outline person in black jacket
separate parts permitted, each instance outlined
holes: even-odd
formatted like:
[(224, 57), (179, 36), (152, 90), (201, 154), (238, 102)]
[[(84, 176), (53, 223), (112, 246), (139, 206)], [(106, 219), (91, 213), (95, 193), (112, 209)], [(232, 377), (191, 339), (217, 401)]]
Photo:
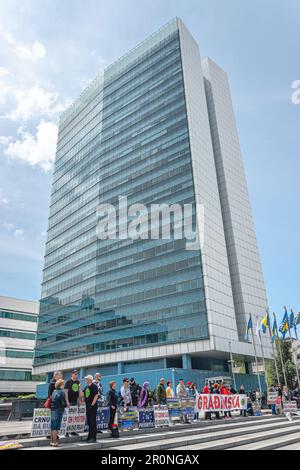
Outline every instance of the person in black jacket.
[[(216, 384), (218, 383), (214, 384), (213, 388), (213, 392), (211, 393), (216, 394), (220, 394), (221, 392), (220, 393), (220, 388), (218, 384)], [(221, 419), (219, 411), (216, 411), (215, 414), (217, 420)]]
[(53, 378), (50, 380), (48, 388), (48, 398), (52, 397), (52, 395), (55, 389), (55, 385), (56, 381), (62, 379), (62, 375), (61, 371), (55, 371), (53, 375)]
[(118, 395), (116, 391), (117, 382), (113, 381), (112, 381), (108, 384), (110, 385), (110, 389), (107, 396), (109, 409), (109, 429), (111, 432), (111, 437), (115, 438), (119, 438), (118, 421), (117, 413), (118, 399)]
[(130, 389), (132, 400), (132, 406), (138, 406), (138, 404), (140, 396), (141, 388), (139, 384), (137, 384), (134, 378), (131, 378), (130, 383)]
[(67, 406), (65, 391), (63, 390), (64, 386), (64, 382), (62, 379), (58, 379), (55, 383), (55, 389), (52, 394), (51, 407), (51, 441), (50, 445), (53, 447), (57, 447), (57, 443), (58, 433), (60, 431), (62, 419), (64, 411)]

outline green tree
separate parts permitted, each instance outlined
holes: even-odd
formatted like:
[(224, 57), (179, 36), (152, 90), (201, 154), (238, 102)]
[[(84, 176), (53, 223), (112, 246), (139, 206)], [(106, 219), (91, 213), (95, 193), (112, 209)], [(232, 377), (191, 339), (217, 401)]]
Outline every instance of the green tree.
[[(292, 352), (292, 346), (291, 341), (287, 340), (283, 341), (282, 339), (276, 339), (276, 348), (277, 352), (276, 357), (276, 361), (281, 385), (284, 386), (285, 384), (284, 373), (283, 373), (280, 349), (282, 353), (283, 362), (285, 370), (287, 382), (287, 385), (290, 389), (295, 384), (296, 374), (296, 369), (295, 365), (293, 361)], [(277, 384), (278, 381), (277, 378), (275, 365), (273, 360), (268, 364), (267, 369), (268, 378), (270, 384)]]

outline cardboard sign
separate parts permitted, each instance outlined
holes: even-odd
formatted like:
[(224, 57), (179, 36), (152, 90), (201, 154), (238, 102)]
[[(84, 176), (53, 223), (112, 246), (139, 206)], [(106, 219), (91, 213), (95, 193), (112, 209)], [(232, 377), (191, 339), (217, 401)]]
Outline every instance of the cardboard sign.
[[(68, 433), (75, 432), (79, 433), (84, 432), (85, 426), (86, 415), (86, 411), (85, 404), (79, 407), (75, 406), (71, 407), (65, 409), (64, 412), (59, 433), (60, 436), (64, 436)], [(31, 437), (45, 437), (50, 436), (51, 431), (50, 427), (51, 421), (51, 410), (43, 408), (39, 409), (37, 407), (34, 411), (32, 423)]]
[(154, 407), (154, 411), (155, 427), (159, 427), (168, 426), (170, 425), (169, 411), (167, 405), (155, 405)]
[(278, 393), (277, 391), (272, 391), (274, 392), (269, 392), (268, 395), (267, 403), (268, 405), (272, 405), (277, 403)]
[(238, 394), (234, 395), (206, 394), (200, 394), (196, 396), (195, 412), (206, 412), (225, 411), (242, 410), (247, 409), (247, 396)]
[(120, 409), (118, 414), (119, 424), (120, 429), (132, 429), (135, 427), (135, 423), (138, 423), (138, 414), (137, 407), (128, 407), (127, 409), (121, 408)]
[(297, 402), (295, 401), (286, 401), (288, 402), (283, 402), (283, 412), (286, 413), (291, 413), (298, 412)]
[(153, 428), (155, 427), (155, 423), (154, 412), (153, 408), (145, 408), (143, 409), (139, 409), (139, 413), (138, 424), (139, 429), (146, 429)]
[(178, 422), (181, 420), (182, 412), (181, 414), (180, 399), (178, 398), (167, 399), (167, 405), (169, 413), (169, 417), (172, 423), (173, 422)]

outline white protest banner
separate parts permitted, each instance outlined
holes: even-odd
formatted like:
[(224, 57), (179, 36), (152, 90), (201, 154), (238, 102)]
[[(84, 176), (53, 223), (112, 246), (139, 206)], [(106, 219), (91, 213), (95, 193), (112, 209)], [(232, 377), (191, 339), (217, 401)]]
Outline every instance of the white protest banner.
[(86, 409), (85, 405), (80, 405), (79, 407), (75, 406), (71, 406), (68, 408), (68, 412), (66, 429), (66, 433), (80, 433), (84, 432), (85, 427), (86, 415)]
[[(79, 433), (84, 432), (86, 416), (86, 409), (84, 404), (78, 408), (77, 406), (73, 406), (65, 409), (62, 420), (61, 427), (59, 433), (60, 436), (64, 436), (68, 433), (75, 432)], [(34, 413), (33, 417), (32, 426), (31, 437), (45, 437), (50, 436), (51, 410), (49, 409), (42, 408), (40, 409), (34, 409)]]
[(247, 395), (231, 395), (209, 394), (200, 394), (196, 396), (195, 412), (204, 412), (227, 411), (240, 410), (247, 409)]
[(49, 436), (50, 434), (50, 427), (51, 413), (50, 409), (42, 408), (40, 409), (34, 409), (33, 419), (32, 424), (31, 437), (42, 437)]
[(170, 421), (168, 408), (167, 405), (156, 405), (152, 408), (154, 408), (154, 413), (155, 427), (159, 427), (168, 426), (170, 425)]
[(286, 401), (288, 402), (283, 402), (283, 412), (286, 413), (293, 413), (298, 412), (297, 402), (295, 401)]
[(277, 403), (278, 393), (277, 391), (272, 391), (274, 392), (269, 392), (268, 394), (267, 403), (268, 405), (272, 405)]

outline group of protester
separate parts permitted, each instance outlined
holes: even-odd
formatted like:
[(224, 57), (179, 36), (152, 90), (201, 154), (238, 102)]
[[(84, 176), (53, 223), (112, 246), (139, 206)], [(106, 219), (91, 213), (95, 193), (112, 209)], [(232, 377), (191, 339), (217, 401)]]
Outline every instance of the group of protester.
[(83, 389), (78, 377), (78, 370), (72, 371), (70, 379), (65, 382), (60, 371), (55, 372), (52, 380), (50, 381), (48, 391), (48, 405), (51, 410), (51, 446), (57, 447), (58, 443), (58, 434), (60, 430), (63, 416), (65, 408), (72, 406), (79, 406), (84, 402), (86, 406), (86, 412), (87, 424), (89, 429), (87, 442), (96, 442), (97, 430), (96, 419), (98, 407), (103, 406), (107, 403), (110, 409), (109, 428), (112, 433), (112, 437), (118, 437), (118, 425), (116, 421), (116, 414), (118, 403), (118, 395), (116, 389), (117, 383), (114, 381), (110, 382), (110, 389), (105, 399), (101, 382), (101, 374), (97, 373), (95, 376), (89, 375), (85, 377), (85, 386)]
[(278, 403), (279, 404), (275, 404), (275, 403), (270, 405), (271, 409), (272, 415), (280, 414), (279, 407), (282, 407), (284, 402), (295, 401), (297, 402), (297, 406), (299, 409), (300, 405), (300, 396), (298, 387), (296, 386), (290, 389), (286, 386), (285, 385), (282, 389), (279, 385), (273, 385), (269, 388), (269, 392), (273, 393), (277, 393), (277, 397), (279, 398)]
[[(195, 399), (198, 394), (209, 394), (232, 395), (236, 394), (247, 395), (248, 399), (247, 409), (240, 411), (241, 416), (253, 415), (253, 402), (261, 404), (263, 399), (260, 390), (251, 390), (248, 394), (242, 385), (238, 391), (231, 387), (227, 387), (224, 383), (205, 384), (204, 388), (199, 390), (197, 384), (180, 379), (176, 387), (173, 387), (173, 383), (162, 378), (154, 390), (151, 390), (149, 382), (144, 382), (142, 387), (133, 379), (124, 378), (121, 388), (117, 392), (117, 381), (110, 381), (108, 392), (105, 396), (101, 379), (101, 373), (85, 376), (85, 387), (80, 383), (78, 370), (73, 370), (69, 379), (64, 382), (61, 371), (56, 371), (49, 384), (47, 405), (51, 410), (51, 446), (57, 446), (59, 432), (65, 408), (71, 406), (79, 406), (84, 402), (86, 406), (86, 419), (89, 430), (86, 442), (96, 442), (97, 430), (96, 419), (98, 407), (108, 406), (109, 410), (109, 421), (108, 428), (115, 439), (119, 437), (117, 413), (118, 407), (123, 407), (125, 411), (129, 407), (147, 408), (156, 405), (167, 405), (167, 400), (175, 398), (184, 399), (190, 398)], [(211, 420), (213, 415), (218, 419), (232, 419), (231, 411), (217, 412), (205, 412), (205, 419)], [(277, 386), (272, 386), (270, 391), (277, 390), (279, 395), (289, 399), (290, 395), (286, 387), (282, 390)], [(197, 420), (199, 416), (196, 412), (193, 419)], [(272, 413), (276, 414), (276, 408), (272, 407)]]

